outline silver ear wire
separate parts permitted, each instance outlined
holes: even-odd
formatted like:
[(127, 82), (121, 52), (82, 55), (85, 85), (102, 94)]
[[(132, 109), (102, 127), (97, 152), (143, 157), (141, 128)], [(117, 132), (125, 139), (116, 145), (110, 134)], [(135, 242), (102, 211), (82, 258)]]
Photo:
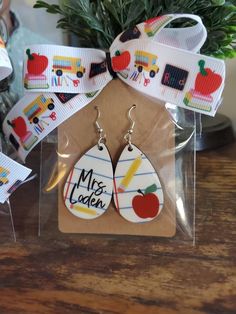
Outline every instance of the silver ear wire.
[(127, 132), (124, 137), (125, 141), (129, 144), (129, 149), (132, 150), (132, 148), (133, 150), (131, 141), (133, 130), (135, 125), (135, 121), (132, 119), (131, 114), (132, 110), (136, 108), (136, 106), (134, 103), (130, 109), (129, 109), (128, 113), (128, 117), (131, 123), (129, 130)]
[(102, 148), (101, 144), (103, 143), (104, 145), (106, 141), (106, 134), (105, 134), (103, 129), (101, 127), (98, 121), (100, 118), (100, 111), (98, 107), (99, 106), (95, 106), (95, 108), (97, 111), (97, 117), (95, 123), (97, 130), (97, 131), (99, 135), (98, 144), (98, 148), (100, 149)]

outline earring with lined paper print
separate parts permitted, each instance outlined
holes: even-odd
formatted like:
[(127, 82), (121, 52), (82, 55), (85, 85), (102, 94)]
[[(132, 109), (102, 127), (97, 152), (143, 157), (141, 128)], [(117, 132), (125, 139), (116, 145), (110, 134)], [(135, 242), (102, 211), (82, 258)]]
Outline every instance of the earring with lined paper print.
[(127, 220), (134, 223), (139, 223), (151, 221), (159, 215), (163, 207), (163, 193), (160, 181), (154, 168), (143, 152), (140, 151), (131, 141), (131, 139), (135, 123), (131, 116), (131, 112), (137, 105), (133, 105), (128, 112), (128, 117), (131, 122), (130, 128), (124, 138), (127, 143), (118, 161), (115, 172), (114, 181), (114, 192), (113, 196), (115, 205), (120, 215)]
[(100, 117), (100, 112), (97, 106), (95, 109), (97, 109), (97, 119), (95, 123), (99, 136), (98, 143), (85, 153), (74, 166), (70, 172), (64, 187), (64, 193), (63, 193), (65, 204), (69, 211), (76, 216), (85, 219), (93, 219), (102, 215), (107, 209), (111, 200), (113, 188), (113, 170), (111, 158), (107, 148), (105, 144), (106, 140), (106, 136), (98, 121)]

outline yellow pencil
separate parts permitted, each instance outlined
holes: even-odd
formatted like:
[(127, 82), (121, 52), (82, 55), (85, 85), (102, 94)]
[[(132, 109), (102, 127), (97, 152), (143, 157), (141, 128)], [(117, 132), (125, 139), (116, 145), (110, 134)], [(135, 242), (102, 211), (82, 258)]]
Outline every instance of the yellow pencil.
[(120, 185), (118, 189), (118, 193), (119, 192), (123, 193), (128, 186), (130, 182), (140, 166), (142, 161), (142, 157), (140, 156), (133, 161), (127, 172), (125, 176), (122, 180)]
[(75, 209), (73, 210), (79, 211), (86, 214), (91, 215), (96, 215), (96, 211), (92, 209), (82, 207), (78, 205), (72, 205), (72, 209)]

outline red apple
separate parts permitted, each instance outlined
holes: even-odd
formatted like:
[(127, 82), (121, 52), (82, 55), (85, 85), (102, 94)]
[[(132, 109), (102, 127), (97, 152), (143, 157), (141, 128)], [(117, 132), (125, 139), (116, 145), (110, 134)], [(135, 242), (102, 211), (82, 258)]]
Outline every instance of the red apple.
[(204, 60), (200, 60), (199, 63), (200, 71), (197, 75), (195, 82), (195, 90), (199, 92), (204, 95), (209, 95), (213, 93), (221, 86), (222, 82), (222, 77), (218, 74), (214, 72), (209, 68), (204, 68), (205, 64), (205, 62)]
[[(140, 191), (142, 190), (138, 190), (138, 192), (142, 195), (137, 195), (133, 198), (132, 202), (132, 206), (137, 216), (141, 218), (153, 218), (158, 215), (159, 209), (159, 200), (157, 196), (153, 193), (147, 193), (145, 194)], [(148, 188), (145, 190), (146, 191)]]
[(14, 132), (18, 135), (19, 138), (21, 138), (25, 136), (27, 132), (27, 126), (25, 120), (21, 117), (20, 116), (16, 118), (11, 121), (7, 121), (9, 125), (13, 128)]
[(33, 53), (31, 55), (30, 49), (27, 49), (26, 52), (27, 56), (28, 54), (27, 67), (28, 73), (34, 75), (41, 75), (46, 69), (48, 65), (48, 59), (46, 56)]
[(127, 68), (130, 62), (131, 58), (129, 51), (124, 51), (124, 52), (120, 54), (120, 53), (118, 50), (116, 53), (116, 56), (112, 57), (112, 69), (116, 72), (117, 72), (121, 71)]

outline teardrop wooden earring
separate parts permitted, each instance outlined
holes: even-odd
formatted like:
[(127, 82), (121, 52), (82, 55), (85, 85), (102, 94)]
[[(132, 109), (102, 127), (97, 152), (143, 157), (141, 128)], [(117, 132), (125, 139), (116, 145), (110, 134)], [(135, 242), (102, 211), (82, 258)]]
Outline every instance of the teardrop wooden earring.
[(74, 166), (70, 172), (64, 187), (64, 193), (63, 193), (65, 204), (69, 211), (74, 215), (80, 218), (87, 219), (93, 219), (102, 215), (107, 209), (111, 200), (113, 188), (113, 170), (111, 158), (107, 148), (105, 144), (106, 140), (106, 136), (98, 121), (100, 114), (98, 107), (94, 107), (97, 109), (97, 119), (95, 123), (99, 136), (98, 143), (85, 153)]
[(151, 163), (142, 151), (141, 151), (131, 142), (131, 138), (135, 123), (131, 117), (131, 112), (137, 105), (133, 105), (129, 110), (128, 115), (131, 124), (130, 128), (124, 138), (127, 143), (118, 161), (115, 172), (114, 181), (114, 194), (113, 194), (115, 206), (122, 217), (131, 222), (136, 223), (148, 222), (157, 217), (163, 208), (163, 193), (160, 181), (156, 172)]

